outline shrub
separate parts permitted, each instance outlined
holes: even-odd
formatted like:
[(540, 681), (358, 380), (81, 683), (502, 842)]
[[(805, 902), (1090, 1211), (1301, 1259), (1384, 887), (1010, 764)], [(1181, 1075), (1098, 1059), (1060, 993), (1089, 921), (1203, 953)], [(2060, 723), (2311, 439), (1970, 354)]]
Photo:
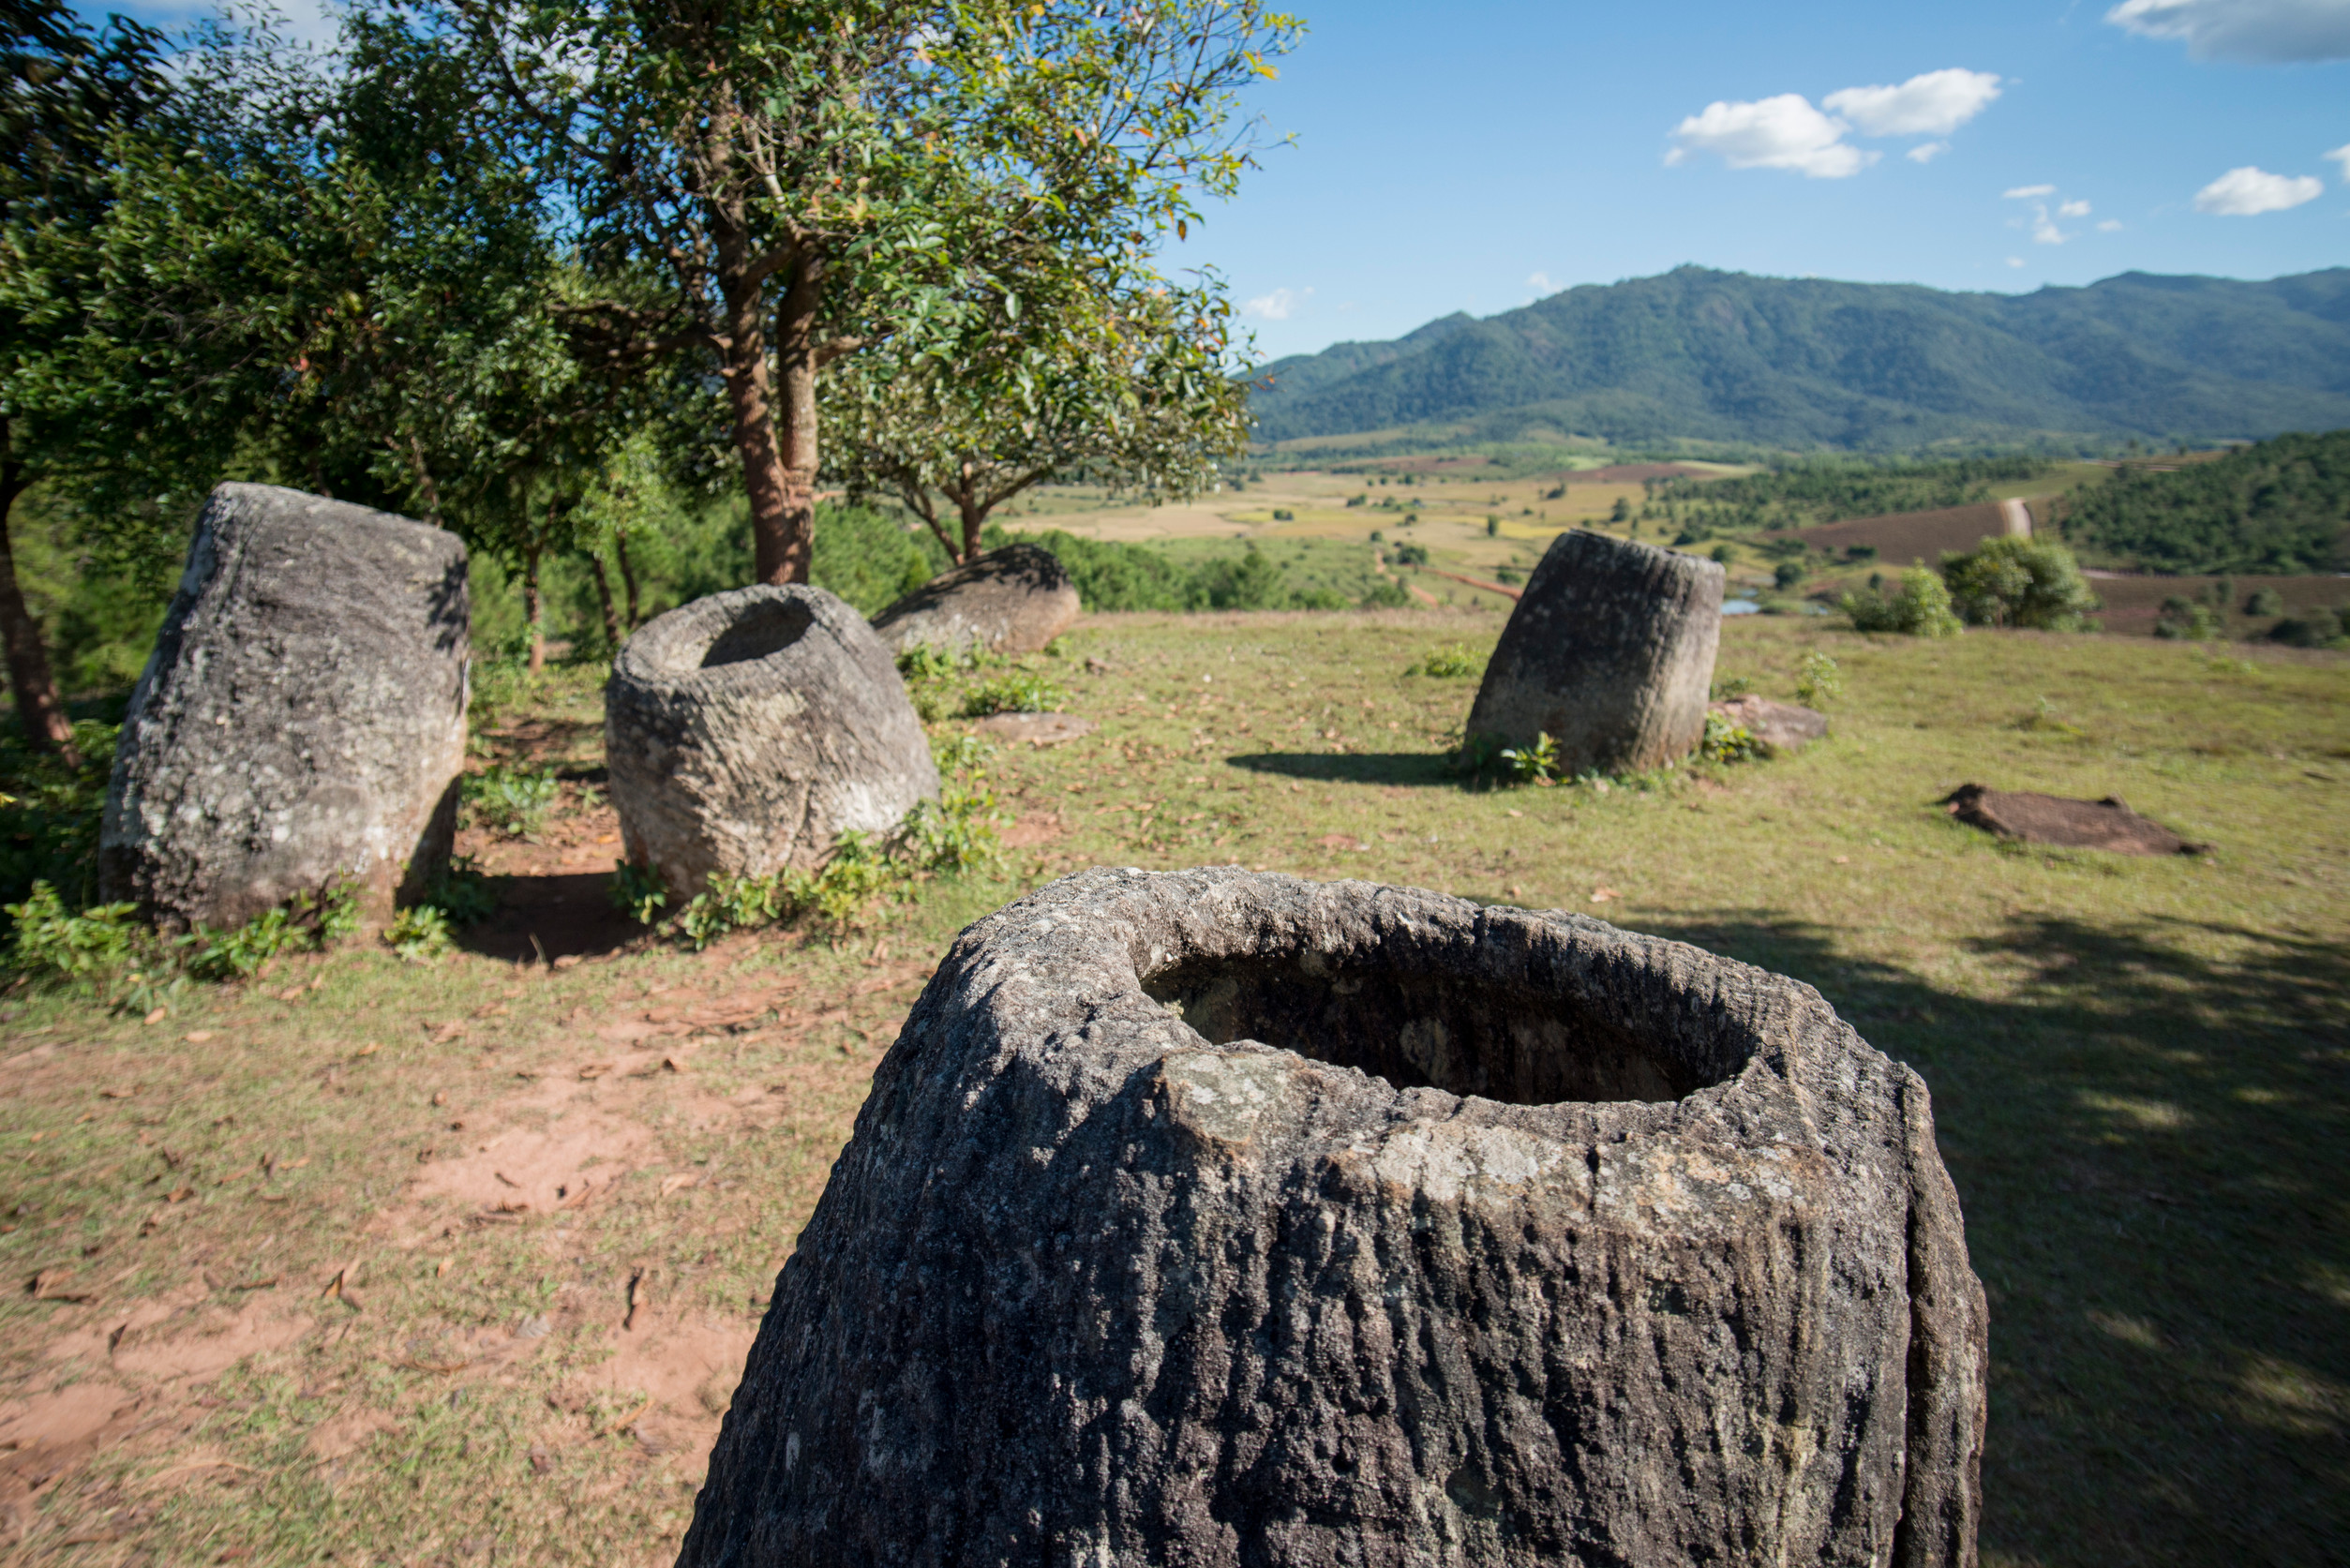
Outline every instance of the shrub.
[(2244, 605), (2244, 614), (2254, 617), (2274, 617), (2283, 615), (2285, 607), (2282, 594), (2275, 588), (2263, 588), (2251, 594)]
[(1708, 711), (1699, 751), (1705, 759), (1725, 764), (1754, 759), (1760, 754), (1759, 745), (1750, 731), (1718, 713)]
[(1481, 673), (1485, 663), (1460, 643), (1451, 643), (1431, 650), (1404, 672), (1406, 676), (1424, 676), (1441, 679), (1451, 679)]
[(1499, 516), (1494, 515), (1488, 515), (1486, 518), (1486, 532), (1489, 537), (1497, 537), (1499, 532)]
[(1272, 520), (1279, 522), (1295, 521), (1295, 515), (1293, 511), (1285, 509), (1276, 509), (1271, 513)]
[(2220, 616), (2209, 605), (2175, 594), (2163, 600), (2154, 628), (2154, 635), (2160, 638), (2201, 641), (2218, 639), (2225, 635)]
[(1507, 770), (1507, 776), (1512, 783), (1548, 786), (1556, 781), (1560, 766), (1556, 741), (1545, 732), (1538, 732), (1536, 741), (1529, 747), (1504, 749), (1499, 753), (1499, 761)]
[(1941, 571), (1953, 605), (1969, 623), (2052, 631), (2078, 631), (2086, 626), (2086, 615), (2099, 607), (2070, 550), (2051, 541), (2007, 536), (1986, 540), (1972, 552), (1944, 556)]
[(666, 883), (650, 868), (620, 859), (608, 889), (613, 907), (640, 924), (651, 925), (669, 902)]
[(1392, 552), (1392, 559), (1397, 564), (1410, 566), (1426, 565), (1429, 559), (1428, 550), (1422, 545), (1409, 542), (1397, 544)]
[(459, 787), (468, 818), (475, 826), (491, 827), (513, 837), (525, 837), (539, 830), (560, 796), (560, 784), (553, 769), (533, 769), (499, 763), (463, 777)]
[(487, 876), (471, 856), (454, 857), (421, 902), (440, 911), (453, 927), (475, 924), (495, 913), (500, 901)]
[(37, 752), (22, 743), (12, 727), (0, 736), (0, 901), (29, 898), (37, 883), (47, 882), (67, 903), (95, 904), (97, 893), (97, 847), (118, 726), (84, 721), (74, 725), (75, 743), (84, 761), (74, 769), (53, 754)]
[(1753, 691), (1755, 683), (1751, 678), (1741, 676), (1721, 678), (1713, 683), (1709, 694), (1709, 701), (1730, 701), (1747, 694)]
[(1840, 605), (1856, 630), (1866, 633), (1892, 633), (1937, 638), (1959, 635), (1964, 625), (1953, 610), (1947, 588), (1936, 574), (1921, 565), (1903, 572), (1899, 591), (1889, 598), (1876, 593), (1844, 595)]
[(137, 905), (127, 903), (95, 905), (72, 914), (50, 882), (36, 881), (24, 901), (2, 906), (13, 919), (13, 939), (9, 951), (10, 965), (27, 977), (75, 982), (101, 982), (127, 963), (143, 931), (137, 919)]
[(2299, 648), (2320, 648), (2334, 645), (2343, 639), (2345, 629), (2343, 618), (2338, 611), (2319, 608), (2303, 617), (2289, 618), (2279, 622), (2269, 633), (2270, 637), (2281, 643)]
[(1522, 574), (1511, 566), (1504, 565), (1495, 568), (1494, 580), (1504, 585), (1514, 586), (1522, 581)]
[(1715, 563), (1727, 566), (1733, 559), (1733, 551), (1727, 544), (1715, 545), (1710, 553), (1710, 557)]
[(404, 962), (417, 963), (433, 961), (453, 949), (455, 944), (447, 917), (430, 904), (419, 904), (401, 911), (385, 933), (385, 940), (397, 956)]
[(1843, 687), (1839, 667), (1835, 660), (1823, 650), (1815, 650), (1806, 653), (1799, 664), (1794, 689), (1799, 702), (1808, 706), (1818, 707), (1826, 700), (1842, 694)]
[(1782, 591), (1789, 590), (1800, 585), (1806, 575), (1804, 566), (1796, 560), (1788, 560), (1779, 561), (1774, 572), (1774, 586)]
[(1409, 594), (1401, 585), (1392, 580), (1384, 578), (1375, 582), (1359, 602), (1359, 606), (1366, 609), (1408, 607), (1413, 602)]
[(178, 942), (189, 953), (185, 964), (189, 975), (200, 980), (226, 981), (249, 978), (281, 952), (307, 945), (308, 933), (297, 925), (285, 907), (270, 908), (235, 930), (216, 932), (200, 925)]
[(1018, 671), (979, 682), (965, 695), (964, 716), (977, 718), (1003, 712), (1039, 712), (1055, 709), (1070, 699), (1066, 692), (1033, 672)]

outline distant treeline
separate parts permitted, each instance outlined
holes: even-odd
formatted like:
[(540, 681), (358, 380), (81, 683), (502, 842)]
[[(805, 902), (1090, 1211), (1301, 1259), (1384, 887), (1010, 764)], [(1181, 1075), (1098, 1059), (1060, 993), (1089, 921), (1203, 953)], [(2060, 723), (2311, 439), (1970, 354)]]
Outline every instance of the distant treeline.
[(2314, 574), (2350, 569), (2350, 429), (2317, 435), (2287, 434), (2215, 459), (2163, 471), (2130, 466), (2066, 499), (2058, 519), (2067, 541), (2089, 559), (2164, 574)]
[[(1083, 538), (1057, 530), (1036, 533), (1013, 533), (991, 524), (981, 538), (988, 550), (1019, 541), (1035, 545), (1054, 555), (1070, 574), (1087, 611), (1167, 610), (1172, 611), (1354, 608), (1357, 603), (1325, 587), (1295, 588), (1273, 559), (1251, 544), (1236, 557), (1222, 556), (1190, 566), (1144, 545)], [(1382, 582), (1360, 604), (1365, 607), (1401, 605), (1410, 602), (1400, 586)]]
[(1775, 464), (1767, 471), (1726, 480), (1669, 479), (1649, 483), (1652, 500), (1642, 515), (1662, 515), (1688, 531), (1798, 528), (1845, 519), (1972, 504), (1988, 500), (1992, 485), (2036, 478), (2049, 470), (2048, 460), (2026, 455), (1923, 462), (1875, 464), (1835, 459), (1791, 459)]

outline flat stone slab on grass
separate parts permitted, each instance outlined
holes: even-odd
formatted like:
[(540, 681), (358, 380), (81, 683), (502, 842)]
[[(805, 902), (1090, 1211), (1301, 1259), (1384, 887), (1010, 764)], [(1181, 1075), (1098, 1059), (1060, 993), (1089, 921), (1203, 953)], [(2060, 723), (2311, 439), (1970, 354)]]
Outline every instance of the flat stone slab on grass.
[(2201, 851), (2172, 830), (2130, 810), (2118, 797), (2090, 801), (2031, 792), (1998, 791), (1968, 783), (1941, 802), (1956, 819), (2005, 838), (2042, 845), (2089, 848), (2136, 856), (2163, 856)]
[(1972, 1564), (1979, 1510), (1987, 1325), (1923, 1083), (1864, 1041), (1811, 987), (1711, 953), (1569, 914), (1486, 907), (1428, 891), (1219, 869), (1165, 874), (1101, 869), (1068, 876), (971, 926), (954, 943), (889, 1054), (774, 1294), (700, 1494), (681, 1568), (980, 1561), (1334, 1565), (1749, 1562)]
[(1774, 754), (1797, 752), (1812, 740), (1824, 738), (1830, 726), (1825, 714), (1800, 705), (1779, 702), (1753, 694), (1710, 704), (1711, 710), (1747, 730), (1763, 748)]
[(1027, 743), (1039, 747), (1061, 744), (1081, 738), (1097, 730), (1097, 722), (1063, 712), (1039, 712), (1035, 713), (998, 713), (980, 720), (976, 727), (982, 733), (1009, 743)]

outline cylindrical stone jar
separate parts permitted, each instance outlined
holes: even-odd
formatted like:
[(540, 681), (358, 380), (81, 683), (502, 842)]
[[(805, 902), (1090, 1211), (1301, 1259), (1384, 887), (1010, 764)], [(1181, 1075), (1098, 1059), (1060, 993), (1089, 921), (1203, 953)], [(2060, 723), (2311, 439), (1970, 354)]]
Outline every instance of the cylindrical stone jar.
[(709, 595), (653, 620), (633, 635), (617, 658), (605, 697), (608, 784), (630, 863), (652, 867), (681, 901), (701, 891), (712, 874), (765, 875), (820, 863), (846, 829), (886, 836), (921, 799), (936, 798), (939, 784), (925, 736), (888, 650), (865, 620), (836, 596), (815, 588), (763, 586)]
[(1577, 915), (1485, 907), (1425, 891), (1221, 871), (1090, 872), (1061, 879), (962, 933), (889, 1055), (771, 1305), (718, 1443), (682, 1565), (1676, 1563), (1966, 1564), (1975, 1558), (1986, 1314), (1919, 1077), (1869, 1047), (1807, 985)]

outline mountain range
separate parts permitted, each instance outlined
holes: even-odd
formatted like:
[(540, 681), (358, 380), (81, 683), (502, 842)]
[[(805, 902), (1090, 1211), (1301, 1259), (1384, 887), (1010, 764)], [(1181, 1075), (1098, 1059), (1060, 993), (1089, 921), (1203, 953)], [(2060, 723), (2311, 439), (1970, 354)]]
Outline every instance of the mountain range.
[(1918, 286), (1774, 278), (1684, 266), (1662, 276), (1574, 288), (1493, 317), (1444, 316), (1393, 342), (1342, 344), (1266, 366), (1251, 399), (1261, 441), (1390, 432), (1460, 441), (1588, 435), (1622, 444), (1687, 441), (1891, 451), (1955, 444), (2107, 447), (2125, 440), (2199, 442), (2350, 426), (2350, 267), (2259, 281), (2128, 273), (2080, 288), (2044, 288), (2025, 295), (1952, 292)]

